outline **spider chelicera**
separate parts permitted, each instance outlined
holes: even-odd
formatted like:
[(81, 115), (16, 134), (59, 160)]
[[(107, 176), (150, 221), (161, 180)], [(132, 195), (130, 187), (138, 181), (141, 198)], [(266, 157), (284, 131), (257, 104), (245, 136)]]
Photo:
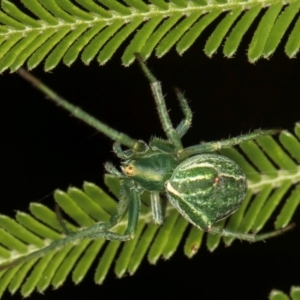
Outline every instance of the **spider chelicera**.
[[(114, 241), (126, 241), (134, 238), (139, 218), (140, 202), (140, 196), (145, 190), (150, 192), (151, 205), (153, 216), (153, 221), (158, 225), (163, 223), (164, 219), (160, 195), (164, 195), (185, 219), (201, 230), (216, 234), (232, 237), (253, 242), (272, 237), (292, 228), (293, 224), (281, 229), (263, 234), (248, 234), (230, 231), (213, 225), (220, 220), (232, 215), (241, 205), (247, 193), (247, 179), (240, 167), (233, 160), (215, 153), (220, 149), (234, 146), (248, 140), (252, 140), (264, 135), (275, 134), (278, 130), (257, 130), (250, 133), (219, 141), (203, 143), (184, 148), (181, 139), (190, 127), (192, 120), (192, 113), (184, 96), (178, 89), (174, 89), (185, 118), (177, 126), (173, 127), (167, 110), (160, 83), (152, 74), (140, 56), (136, 53), (136, 58), (149, 81), (157, 108), (161, 125), (168, 139), (152, 138), (148, 145), (144, 141), (136, 140), (123, 133), (117, 131), (94, 118), (82, 110), (63, 99), (37, 79), (23, 69), (19, 69), (19, 74), (32, 83), (54, 101), (77, 117), (115, 141), (113, 148), (114, 153), (121, 159), (121, 172), (110, 163), (105, 164), (106, 171), (120, 179), (121, 187), (118, 206), (116, 212), (108, 223), (99, 223), (78, 232), (69, 233), (65, 227), (67, 236), (63, 239), (56, 241), (44, 248), (4, 266), (0, 266), (0, 270), (42, 255), (49, 250), (60, 247), (78, 239), (91, 238), (102, 238)], [(117, 225), (126, 214), (128, 214), (128, 220), (127, 229), (123, 235), (110, 230)], [(121, 145), (125, 146), (129, 149), (123, 150)]]

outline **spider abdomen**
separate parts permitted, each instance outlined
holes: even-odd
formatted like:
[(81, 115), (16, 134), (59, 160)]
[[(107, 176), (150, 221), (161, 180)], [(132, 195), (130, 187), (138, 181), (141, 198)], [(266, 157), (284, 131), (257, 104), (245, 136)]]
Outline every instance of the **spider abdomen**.
[(220, 155), (212, 154), (201, 154), (189, 158), (180, 163), (174, 171), (170, 179), (165, 184), (167, 195), (170, 201), (187, 220), (202, 230), (209, 230), (214, 223), (229, 216), (239, 208), (245, 198), (247, 191), (247, 181), (245, 175), (238, 165), (228, 158)]

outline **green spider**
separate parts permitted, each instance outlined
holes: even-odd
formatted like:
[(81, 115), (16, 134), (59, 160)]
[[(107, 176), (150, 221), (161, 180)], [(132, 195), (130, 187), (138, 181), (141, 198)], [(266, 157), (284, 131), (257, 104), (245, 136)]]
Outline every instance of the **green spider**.
[[(192, 113), (183, 94), (177, 88), (175, 91), (185, 118), (174, 128), (169, 117), (163, 95), (160, 82), (156, 79), (138, 54), (136, 54), (136, 58), (150, 83), (162, 127), (168, 139), (152, 138), (148, 144), (142, 141), (133, 139), (125, 134), (117, 131), (97, 120), (80, 109), (60, 97), (41, 82), (23, 69), (19, 69), (19, 74), (32, 83), (52, 100), (70, 112), (76, 117), (84, 121), (115, 141), (113, 148), (114, 153), (121, 159), (121, 172), (110, 163), (105, 164), (106, 171), (120, 179), (121, 188), (117, 210), (108, 223), (99, 223), (75, 233), (71, 233), (64, 229), (67, 235), (64, 239), (56, 241), (44, 248), (4, 266), (0, 266), (0, 270), (42, 255), (51, 250), (65, 245), (75, 240), (87, 238), (102, 238), (114, 241), (125, 241), (133, 239), (138, 224), (140, 207), (140, 196), (145, 190), (150, 192), (151, 205), (154, 222), (159, 225), (163, 223), (164, 218), (160, 196), (165, 194), (171, 203), (185, 219), (201, 230), (212, 233), (254, 242), (275, 236), (292, 228), (293, 224), (281, 229), (259, 235), (239, 233), (212, 226), (217, 222), (233, 214), (241, 205), (247, 193), (247, 180), (245, 175), (238, 165), (228, 158), (215, 153), (220, 149), (234, 146), (248, 140), (252, 140), (264, 135), (274, 134), (278, 130), (257, 130), (247, 134), (224, 140), (199, 144), (185, 148), (182, 145), (181, 139), (190, 127), (192, 120)], [(122, 234), (111, 231), (121, 220), (128, 213), (128, 222), (126, 232)], [(124, 151), (120, 145), (130, 148)]]

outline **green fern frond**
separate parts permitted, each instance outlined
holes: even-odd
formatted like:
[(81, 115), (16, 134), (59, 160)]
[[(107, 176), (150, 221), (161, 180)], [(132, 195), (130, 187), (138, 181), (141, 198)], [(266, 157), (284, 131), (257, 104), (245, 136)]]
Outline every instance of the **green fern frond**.
[(123, 65), (130, 65), (134, 60), (134, 53), (139, 51), (145, 60), (154, 52), (159, 57), (163, 56), (175, 45), (178, 54), (182, 54), (190, 48), (203, 32), (213, 21), (218, 20), (218, 25), (213, 29), (203, 51), (209, 56), (213, 56), (224, 41), (223, 54), (231, 58), (236, 52), (242, 39), (256, 19), (260, 19), (249, 46), (248, 53), (249, 60), (253, 62), (262, 57), (267, 58), (274, 53), (284, 35), (290, 34), (285, 46), (285, 53), (290, 57), (294, 57), (299, 50), (300, 44), (300, 23), (298, 13), (300, 5), (300, 0), (281, 1), (277, 0), (252, 1), (212, 0), (170, 0), (169, 2), (154, 0), (149, 4), (140, 0), (126, 0), (124, 4), (115, 0), (99, 0), (95, 2), (91, 0), (53, 0), (49, 1), (35, 0), (20, 0), (27, 10), (21, 9), (8, 0), (2, 0), (0, 14), (0, 62), (0, 73), (9, 68), (11, 72), (15, 71), (27, 62), (28, 69), (33, 69), (44, 61), (44, 67), (46, 71), (53, 69), (61, 62), (69, 66), (77, 60), (80, 56), (83, 63), (87, 64), (96, 59), (99, 64), (105, 64), (123, 44), (127, 45), (122, 56)]
[(289, 295), (287, 295), (281, 291), (277, 290), (272, 290), (269, 296), (269, 300), (299, 300), (300, 298), (300, 287), (298, 286), (292, 286)]
[[(133, 240), (125, 243), (104, 241), (104, 239), (71, 239), (63, 234), (61, 225), (55, 212), (39, 203), (31, 203), (30, 208), (31, 213), (17, 212), (15, 220), (3, 215), (0, 216), (0, 233), (1, 237), (0, 256), (0, 265), (12, 264), (10, 268), (0, 270), (0, 297), (7, 290), (13, 294), (19, 289), (24, 297), (30, 295), (35, 289), (42, 292), (50, 286), (56, 288), (62, 285), (70, 274), (75, 284), (82, 281), (94, 262), (98, 261), (94, 278), (96, 283), (101, 284), (105, 279), (109, 271), (113, 268), (117, 277), (122, 277), (125, 273), (134, 274), (146, 256), (150, 263), (155, 264), (159, 258), (169, 259), (178, 248), (181, 241), (185, 238), (184, 253), (189, 257), (195, 255), (203, 243), (213, 252), (222, 240), (227, 246), (233, 242), (232, 238), (208, 234), (204, 242), (204, 232), (190, 225), (173, 206), (167, 205), (165, 223), (160, 227), (152, 223), (151, 209), (149, 195), (145, 192), (142, 196), (141, 213), (137, 231)], [(295, 135), (286, 131), (281, 132), (277, 140), (267, 135), (254, 141), (245, 142), (234, 148), (222, 150), (222, 154), (234, 159), (248, 176), (249, 189), (248, 194), (241, 208), (228, 219), (220, 221), (218, 225), (242, 233), (261, 231), (268, 220), (275, 219), (275, 229), (283, 228), (289, 224), (299, 204), (300, 198), (300, 154), (300, 123), (295, 126)], [(107, 222), (116, 208), (116, 202), (100, 188), (92, 183), (84, 183), (83, 190), (71, 187), (67, 192), (57, 190), (54, 195), (55, 200), (66, 216), (65, 226), (72, 232), (77, 232), (86, 227), (92, 227), (98, 222)], [(115, 196), (119, 197), (120, 187), (118, 179), (110, 175), (105, 175), (105, 183)], [(120, 233), (125, 230), (127, 220), (123, 220), (115, 229)], [(38, 256), (32, 254), (41, 249)]]

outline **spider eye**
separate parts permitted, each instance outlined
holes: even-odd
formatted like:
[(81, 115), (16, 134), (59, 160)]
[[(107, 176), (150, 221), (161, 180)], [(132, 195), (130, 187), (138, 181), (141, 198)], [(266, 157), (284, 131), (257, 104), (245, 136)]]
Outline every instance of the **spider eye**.
[(124, 170), (126, 174), (126, 175), (130, 176), (133, 175), (134, 171), (134, 167), (132, 165), (129, 165), (125, 166)]

